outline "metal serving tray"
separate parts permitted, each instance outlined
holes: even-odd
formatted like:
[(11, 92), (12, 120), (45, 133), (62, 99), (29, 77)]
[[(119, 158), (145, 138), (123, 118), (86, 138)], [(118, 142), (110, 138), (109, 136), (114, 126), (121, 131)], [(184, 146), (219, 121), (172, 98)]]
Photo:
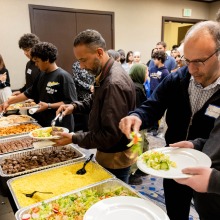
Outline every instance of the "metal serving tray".
[[(85, 156), (85, 154), (80, 151), (77, 147), (77, 145), (71, 144), (70, 145), (62, 146), (73, 150), (74, 151), (80, 156), (78, 157), (70, 160), (57, 163), (32, 169), (21, 172), (20, 172), (13, 174), (4, 174), (1, 165), (0, 168), (0, 181), (2, 189), (3, 189), (2, 192), (4, 195), (8, 195), (9, 191), (9, 189), (7, 185), (7, 181), (12, 178), (23, 175), (38, 171), (42, 170), (59, 166), (63, 165), (77, 161), (83, 160), (83, 159)], [(29, 155), (30, 153), (37, 152), (44, 152), (53, 150), (58, 148), (51, 146), (48, 147), (40, 149), (34, 149), (36, 150), (31, 149), (14, 153), (13, 153), (3, 156), (0, 157), (0, 164), (4, 159), (9, 158), (15, 158), (13, 157), (19, 158), (25, 155)]]
[[(141, 198), (146, 200), (147, 198), (141, 194), (125, 183), (120, 180), (116, 178), (111, 178), (113, 179), (106, 180), (89, 186), (76, 190), (57, 196), (47, 200), (44, 200), (44, 203), (48, 203), (53, 202), (58, 199), (62, 197), (65, 197), (71, 195), (75, 195), (73, 194), (80, 196), (80, 195), (83, 191), (90, 190), (95, 190), (99, 193), (101, 193), (107, 190), (107, 191), (111, 191), (119, 187), (122, 187), (123, 189), (136, 197)], [(25, 214), (29, 213), (30, 209), (31, 209), (38, 206), (42, 204), (42, 202), (38, 202), (40, 203), (37, 203), (27, 207), (19, 209), (16, 213), (15, 216), (17, 220), (22, 220), (22, 216)]]
[[(0, 144), (3, 143), (8, 143), (8, 142), (20, 140), (26, 138), (30, 138), (30, 139), (32, 138), (28, 136), (30, 135), (25, 134), (23, 135), (17, 135), (13, 137), (8, 138), (10, 137), (0, 139)], [(28, 149), (33, 149), (33, 145), (30, 146), (25, 148), (12, 151), (7, 152), (5, 153), (1, 153), (0, 151), (0, 157), (5, 155), (9, 155), (8, 154), (16, 152), (21, 151)]]
[[(13, 126), (24, 124), (37, 123), (36, 119), (32, 118), (34, 117), (28, 116), (30, 120), (22, 122), (19, 122), (13, 123), (3, 126), (0, 125), (0, 128), (4, 128), (8, 127)], [(18, 116), (23, 116), (20, 114), (9, 114), (5, 116), (7, 117), (6, 118), (11, 115), (14, 115), (20, 117)], [(15, 111), (13, 110), (8, 110), (11, 111)], [(16, 110), (19, 111), (19, 109)]]
[(21, 158), (21, 157), (29, 155), (33, 153), (42, 153), (49, 152), (55, 150), (59, 150), (65, 147), (66, 148), (70, 150), (75, 151), (79, 156), (79, 157), (65, 161), (48, 165), (46, 166), (42, 166), (38, 168), (36, 168), (13, 174), (7, 174), (3, 173), (2, 167), (0, 166), (0, 176), (4, 177), (8, 177), (12, 178), (17, 176), (27, 174), (32, 172), (39, 171), (45, 169), (70, 163), (76, 161), (82, 160), (85, 156), (85, 154), (80, 151), (80, 150), (76, 148), (76, 145), (70, 144), (69, 145), (63, 146), (58, 148), (58, 147), (49, 146), (41, 149), (31, 149), (14, 153), (12, 153), (6, 156), (1, 156), (0, 159), (0, 164), (6, 159), (13, 158)]
[[(58, 166), (54, 167), (53, 167), (46, 170), (45, 169), (43, 170), (32, 173), (27, 174), (22, 176), (15, 177), (11, 179), (8, 180), (7, 183), (9, 189), (11, 193), (16, 205), (19, 210), (21, 207), (17, 199), (13, 189), (11, 185), (11, 183), (17, 179), (21, 178), (25, 178), (27, 176), (33, 175), (37, 173), (41, 173), (46, 172), (49, 170), (57, 169), (58, 167)], [(111, 179), (115, 178), (115, 176), (107, 170), (101, 166), (95, 161), (91, 161), (90, 163), (94, 163), (101, 169), (102, 169), (110, 175), (110, 176), (112, 176), (107, 179)], [(77, 163), (83, 162), (87, 159), (82, 159), (82, 160), (74, 162), (59, 166), (59, 168), (62, 167), (63, 167), (76, 164)], [(72, 190), (71, 192), (73, 191), (77, 191), (79, 189), (83, 189), (96, 184), (104, 181), (100, 181), (95, 183), (91, 184), (90, 184), (85, 187), (81, 187), (76, 190)], [(59, 194), (58, 198), (60, 196)], [(70, 192), (66, 193), (67, 194)], [(61, 194), (64, 195), (66, 194)], [(55, 198), (57, 197), (52, 197)]]
[[(14, 137), (18, 136), (23, 135), (29, 134), (31, 131), (30, 132), (26, 132), (22, 133), (14, 134), (4, 136), (0, 136), (0, 141), (2, 139)], [(42, 127), (40, 124), (33, 122), (29, 123), (23, 123), (26, 124), (34, 124), (39, 126), (39, 128), (43, 128)], [(36, 129), (38, 129), (37, 127)]]

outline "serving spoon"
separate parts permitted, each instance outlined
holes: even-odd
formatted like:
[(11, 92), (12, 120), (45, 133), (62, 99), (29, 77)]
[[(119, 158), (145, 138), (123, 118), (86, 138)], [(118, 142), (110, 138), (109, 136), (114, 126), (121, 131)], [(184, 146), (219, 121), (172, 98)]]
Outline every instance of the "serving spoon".
[(31, 193), (22, 193), (27, 197), (31, 198), (35, 195), (34, 194), (38, 192), (39, 193), (50, 194), (54, 194), (51, 192), (45, 192), (35, 191)]
[(93, 159), (94, 154), (91, 154), (89, 158), (87, 158), (87, 159), (84, 163), (82, 168), (77, 171), (76, 174), (81, 175), (85, 174), (86, 172), (85, 167), (88, 162), (91, 161), (92, 157)]

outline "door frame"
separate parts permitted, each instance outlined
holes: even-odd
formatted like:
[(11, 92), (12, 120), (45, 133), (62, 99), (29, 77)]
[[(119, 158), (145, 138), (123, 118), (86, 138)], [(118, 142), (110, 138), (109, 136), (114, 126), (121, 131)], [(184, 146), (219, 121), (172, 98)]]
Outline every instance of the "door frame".
[(186, 23), (195, 24), (201, 21), (205, 21), (206, 20), (198, 19), (192, 19), (186, 18), (170, 17), (162, 16), (162, 21), (161, 36), (161, 41), (164, 41), (164, 36), (165, 22), (169, 22), (169, 21), (173, 22), (182, 23)]

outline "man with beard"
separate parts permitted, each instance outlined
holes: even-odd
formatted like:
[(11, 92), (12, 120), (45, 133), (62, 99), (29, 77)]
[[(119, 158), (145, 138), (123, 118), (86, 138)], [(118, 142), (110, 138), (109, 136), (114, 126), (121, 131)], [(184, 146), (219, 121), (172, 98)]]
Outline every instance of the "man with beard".
[(61, 145), (68, 144), (72, 142), (86, 149), (97, 148), (96, 158), (97, 162), (112, 173), (118, 178), (127, 183), (128, 181), (130, 166), (137, 160), (137, 154), (132, 152), (127, 146), (129, 141), (124, 134), (123, 135), (118, 126), (120, 119), (128, 114), (128, 112), (135, 108), (135, 89), (132, 81), (118, 62), (108, 56), (105, 41), (99, 32), (92, 30), (85, 30), (77, 35), (74, 41), (74, 48), (73, 48), (75, 56), (80, 61), (80, 67), (86, 69), (96, 77), (95, 79), (94, 92), (91, 98), (80, 102), (75, 101), (70, 105), (63, 105), (57, 110), (57, 114), (62, 111), (64, 116), (69, 114), (76, 113), (90, 112), (88, 125), (89, 131), (75, 134), (62, 133), (60, 134), (64, 137), (56, 141), (57, 145)]

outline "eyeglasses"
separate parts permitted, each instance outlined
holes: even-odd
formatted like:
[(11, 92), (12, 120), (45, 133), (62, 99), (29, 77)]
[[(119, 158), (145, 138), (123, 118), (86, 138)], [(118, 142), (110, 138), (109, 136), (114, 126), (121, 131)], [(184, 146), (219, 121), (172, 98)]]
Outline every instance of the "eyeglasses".
[(220, 49), (219, 47), (216, 51), (207, 58), (203, 60), (198, 60), (200, 59), (189, 61), (191, 60), (189, 60), (185, 58), (184, 59), (184, 54), (181, 58), (181, 60), (182, 60), (186, 63), (187, 67), (191, 62), (195, 67), (198, 67), (205, 66), (205, 62), (208, 60), (220, 50)]

